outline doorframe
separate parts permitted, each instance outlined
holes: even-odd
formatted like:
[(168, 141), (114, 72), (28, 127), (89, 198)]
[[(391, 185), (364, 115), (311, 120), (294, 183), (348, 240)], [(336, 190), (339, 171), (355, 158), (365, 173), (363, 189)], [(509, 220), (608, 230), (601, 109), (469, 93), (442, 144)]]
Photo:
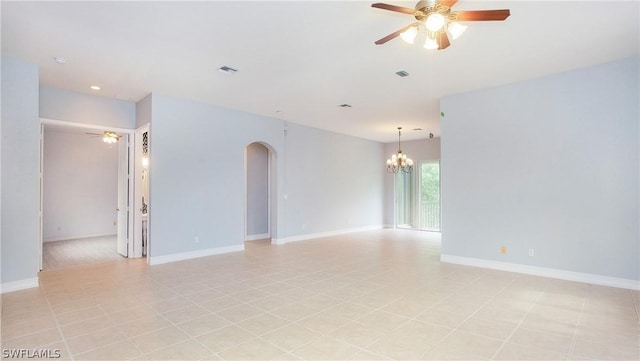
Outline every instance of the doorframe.
[[(441, 196), (440, 198), (439, 213), (440, 223), (439, 230), (425, 229), (422, 224), (422, 164), (438, 164), (439, 176), (441, 178), (441, 159), (428, 159), (415, 162), (414, 170), (410, 173), (412, 178), (411, 192), (413, 193), (411, 199), (412, 203), (411, 212), (412, 227), (400, 227), (398, 220), (399, 213), (398, 209), (399, 201), (397, 194), (398, 180), (398, 174), (394, 174), (393, 190), (394, 202), (394, 229), (402, 229), (417, 230), (431, 232), (441, 232)], [(441, 186), (439, 189), (441, 195)]]
[(149, 164), (147, 171), (147, 197), (146, 201), (147, 207), (146, 242), (146, 255), (143, 256), (142, 247), (142, 225), (143, 219), (141, 211), (142, 205), (142, 195), (143, 195), (141, 178), (143, 169), (142, 164), (143, 153), (142, 149), (143, 145), (143, 133), (147, 132), (147, 142), (149, 162), (151, 158), (151, 131), (150, 122), (132, 131), (134, 145), (129, 149), (132, 153), (133, 175), (133, 197), (130, 201), (132, 206), (132, 213), (136, 215), (133, 220), (134, 222), (133, 232), (131, 236), (132, 242), (135, 246), (131, 251), (135, 258), (140, 258), (145, 257), (148, 264), (150, 260), (150, 225), (151, 219), (150, 214), (151, 210), (150, 183), (149, 183), (151, 168)]
[[(418, 179), (416, 192), (418, 197), (417, 202), (417, 214), (419, 226), (418, 229), (423, 231), (432, 232), (441, 232), (441, 166), (441, 159), (429, 159), (427, 160), (422, 160), (418, 162), (418, 165), (420, 173)], [(422, 202), (423, 198), (422, 189), (422, 168), (423, 164), (438, 164), (438, 169), (439, 185), (438, 192), (439, 206), (438, 204), (439, 213), (438, 217), (439, 221), (438, 230), (425, 228), (421, 221), (422, 221), (423, 217), (422, 210)]]
[[(74, 122), (45, 118), (40, 118), (40, 166), (39, 183), (40, 187), (39, 208), (39, 231), (38, 244), (39, 270), (42, 271), (43, 261), (43, 209), (44, 187), (43, 173), (44, 163), (44, 125), (53, 125), (74, 128), (81, 128), (89, 130), (104, 131), (113, 131), (117, 133), (122, 133), (127, 134), (130, 140), (135, 134), (135, 130), (108, 126), (84, 123)], [(133, 227), (128, 227), (127, 238), (128, 236), (128, 252), (130, 256), (132, 254), (133, 245)], [(134, 224), (134, 212), (129, 211), (128, 220), (130, 225)], [(131, 205), (134, 199), (135, 191), (128, 194), (128, 204)], [(133, 177), (129, 177), (129, 189), (134, 189), (134, 181)], [(129, 159), (132, 159), (133, 153), (133, 147), (129, 146)], [(132, 162), (129, 162), (129, 171), (131, 175)]]

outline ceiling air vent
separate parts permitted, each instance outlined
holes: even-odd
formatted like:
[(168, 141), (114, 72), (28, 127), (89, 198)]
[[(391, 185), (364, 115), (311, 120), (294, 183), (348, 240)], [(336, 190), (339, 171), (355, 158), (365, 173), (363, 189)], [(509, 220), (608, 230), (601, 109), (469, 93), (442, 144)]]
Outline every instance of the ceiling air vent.
[(394, 73), (400, 77), (405, 77), (409, 76), (409, 73), (403, 70), (399, 71), (395, 72), (397, 73)]
[(217, 70), (223, 73), (231, 75), (236, 73), (239, 70), (230, 67), (228, 66), (222, 66)]
[(340, 104), (339, 107), (344, 108), (349, 108), (353, 107), (349, 104), (345, 104), (347, 103), (343, 104)]

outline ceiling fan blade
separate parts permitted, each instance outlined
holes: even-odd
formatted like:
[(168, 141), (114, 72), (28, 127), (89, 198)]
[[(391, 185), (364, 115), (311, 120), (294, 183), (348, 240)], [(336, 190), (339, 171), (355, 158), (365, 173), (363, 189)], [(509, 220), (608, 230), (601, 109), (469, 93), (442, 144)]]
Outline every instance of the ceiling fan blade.
[(503, 9), (501, 10), (474, 10), (453, 12), (449, 15), (449, 19), (455, 21), (501, 21), (505, 19), (510, 16), (510, 9)]
[(414, 26), (419, 23), (413, 23), (411, 24), (406, 26), (384, 37), (380, 39), (375, 42), (376, 45), (381, 45), (397, 37), (403, 32), (410, 28), (410, 27)]
[(378, 8), (386, 10), (398, 12), (410, 15), (415, 15), (418, 11), (415, 9), (407, 8), (388, 4), (382, 3), (375, 3), (371, 5), (371, 6), (375, 8)]
[(450, 42), (448, 37), (446, 31), (442, 30), (438, 32), (437, 37), (438, 46), (438, 50), (443, 50), (450, 46)]
[(459, 0), (440, 0), (439, 3), (439, 4), (450, 8), (455, 5), (458, 1)]

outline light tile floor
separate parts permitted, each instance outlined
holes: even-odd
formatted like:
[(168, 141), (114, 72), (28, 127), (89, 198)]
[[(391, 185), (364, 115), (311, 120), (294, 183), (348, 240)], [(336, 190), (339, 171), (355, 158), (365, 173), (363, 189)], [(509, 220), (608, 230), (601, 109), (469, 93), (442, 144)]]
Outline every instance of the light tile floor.
[(439, 240), (437, 234), (413, 231), (381, 230), (273, 246), (263, 242), (246, 243), (246, 251), (148, 267), (143, 260), (125, 260), (40, 273), (40, 287), (2, 295), (2, 349), (60, 350), (63, 359), (88, 360), (243, 360), (262, 359), (285, 360), (399, 360), (403, 359), (504, 360), (636, 360), (640, 359), (639, 292), (449, 264), (439, 263)]
[(117, 235), (84, 238), (43, 243), (43, 270), (50, 270), (82, 265), (120, 260), (123, 258), (117, 251)]

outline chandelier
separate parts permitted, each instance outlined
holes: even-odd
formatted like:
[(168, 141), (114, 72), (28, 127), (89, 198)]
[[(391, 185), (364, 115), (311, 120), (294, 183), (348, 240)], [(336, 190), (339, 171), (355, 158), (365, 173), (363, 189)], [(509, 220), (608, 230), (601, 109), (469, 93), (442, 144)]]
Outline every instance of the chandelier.
[(119, 138), (119, 137), (115, 132), (109, 131), (105, 131), (103, 137), (103, 142), (110, 144), (113, 144), (117, 142)]
[(402, 127), (398, 127), (398, 150), (396, 154), (392, 154), (391, 158), (386, 161), (387, 168), (387, 172), (392, 173), (398, 173), (400, 170), (403, 173), (411, 173), (413, 169), (414, 164), (412, 159), (408, 158), (406, 154), (403, 154), (400, 147), (400, 143), (401, 131)]

